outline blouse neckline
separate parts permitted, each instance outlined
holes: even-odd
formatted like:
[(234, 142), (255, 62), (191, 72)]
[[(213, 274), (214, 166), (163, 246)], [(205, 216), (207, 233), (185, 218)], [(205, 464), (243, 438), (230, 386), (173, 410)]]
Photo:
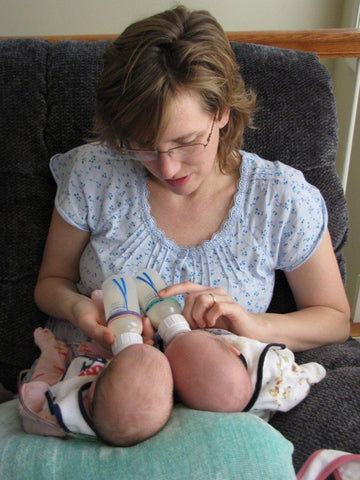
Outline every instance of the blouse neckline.
[(217, 231), (213, 233), (210, 239), (203, 240), (201, 243), (195, 246), (182, 246), (177, 244), (176, 241), (166, 236), (163, 230), (158, 227), (155, 219), (152, 214), (149, 199), (148, 176), (145, 171), (140, 183), (139, 195), (144, 219), (148, 227), (152, 237), (159, 243), (174, 251), (183, 252), (195, 252), (204, 249), (209, 249), (213, 248), (215, 244), (223, 243), (227, 238), (228, 232), (233, 230), (234, 225), (239, 219), (244, 199), (244, 194), (246, 182), (246, 178), (248, 175), (247, 160), (247, 156), (246, 152), (241, 151), (242, 157), (242, 161), (240, 167), (240, 177), (237, 183), (237, 190), (234, 196), (234, 200), (231, 208), (229, 209), (228, 214)]

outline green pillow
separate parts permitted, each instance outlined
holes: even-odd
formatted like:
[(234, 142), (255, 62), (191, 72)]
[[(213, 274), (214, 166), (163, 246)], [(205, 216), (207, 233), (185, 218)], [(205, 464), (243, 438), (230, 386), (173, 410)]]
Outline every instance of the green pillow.
[(136, 446), (125, 448), (107, 446), (97, 441), (69, 440), (25, 434), (22, 429), (17, 413), (17, 401), (13, 400), (0, 405), (0, 460), (2, 480), (43, 480), (67, 478), (90, 480), (100, 479), (111, 480), (214, 480), (258, 480), (290, 480), (296, 478), (292, 464), (293, 445), (278, 432), (262, 420), (248, 413), (220, 413), (202, 412), (188, 409), (180, 405), (176, 406), (166, 427), (154, 437)]

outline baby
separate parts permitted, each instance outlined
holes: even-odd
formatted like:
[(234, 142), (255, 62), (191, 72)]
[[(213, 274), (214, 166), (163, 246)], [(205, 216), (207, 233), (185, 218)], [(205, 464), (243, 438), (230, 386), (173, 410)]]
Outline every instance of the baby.
[(180, 400), (190, 408), (218, 412), (238, 412), (244, 410), (251, 398), (253, 389), (249, 374), (244, 363), (235, 348), (223, 342), (219, 338), (204, 330), (191, 330), (193, 331), (176, 336), (166, 348), (165, 353), (171, 366), (176, 392)]
[(275, 411), (288, 411), (304, 399), (309, 392), (310, 386), (320, 381), (327, 374), (323, 366), (313, 362), (301, 365), (295, 363), (294, 354), (282, 344), (265, 344), (259, 341), (236, 335), (224, 330), (215, 329), (193, 330), (175, 337), (166, 347), (165, 354), (171, 366), (176, 393), (181, 401), (190, 408), (220, 412), (248, 411), (257, 415), (267, 421)]
[(93, 437), (97, 436), (110, 445), (119, 446), (131, 446), (152, 436), (162, 429), (167, 422), (171, 412), (173, 403), (173, 382), (170, 366), (164, 354), (147, 344), (129, 346), (107, 362), (103, 359), (80, 356), (71, 360), (68, 347), (61, 341), (55, 338), (50, 330), (38, 328), (34, 333), (35, 341), (42, 351), (29, 382), (22, 385), (19, 390), (20, 400), (19, 413), (22, 418), (24, 430), (29, 433), (60, 436), (73, 436), (84, 434)]
[(103, 440), (112, 445), (127, 446), (136, 444), (154, 435), (164, 427), (168, 420), (172, 409), (173, 401), (173, 383), (170, 366), (165, 357), (161, 352), (149, 345), (143, 344), (128, 347), (114, 357), (107, 365), (93, 382), (89, 394), (89, 411), (95, 431)]

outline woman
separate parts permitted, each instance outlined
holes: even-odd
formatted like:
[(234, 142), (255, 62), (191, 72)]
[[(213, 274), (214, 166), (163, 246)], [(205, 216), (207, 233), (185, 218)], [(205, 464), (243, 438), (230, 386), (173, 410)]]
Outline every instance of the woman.
[[(349, 308), (327, 227), (326, 207), (319, 191), (305, 181), (301, 173), (278, 162), (273, 163), (241, 150), (245, 128), (250, 127), (255, 105), (255, 95), (246, 91), (227, 38), (219, 24), (206, 12), (191, 12), (179, 7), (130, 25), (107, 50), (103, 75), (99, 85), (96, 106), (96, 126), (98, 141), (52, 158), (51, 167), (58, 186), (56, 202), (35, 294), (37, 305), (52, 317), (69, 321), (58, 325), (67, 330), (71, 324), (77, 328), (63, 335), (50, 324), (57, 337), (72, 343), (80, 342), (79, 330), (109, 348), (115, 337), (105, 325), (101, 309), (90, 298), (91, 292), (100, 287), (104, 278), (113, 273), (135, 273), (145, 267), (157, 270), (169, 286), (160, 295), (183, 295), (184, 313), (192, 328), (215, 326), (267, 343), (280, 342), (295, 351), (304, 351), (322, 345), (345, 342), (349, 334)], [(286, 314), (266, 314), (272, 294), (276, 269), (284, 270), (299, 310)]]
[[(296, 351), (334, 342), (343, 342), (349, 335), (349, 308), (326, 225), (326, 212), (320, 193), (305, 183), (301, 175), (282, 165), (270, 164), (240, 151), (245, 126), (249, 124), (254, 107), (254, 96), (246, 92), (226, 36), (215, 20), (205, 12), (191, 13), (180, 7), (130, 26), (108, 49), (103, 77), (97, 98), (97, 126), (102, 144), (86, 146), (68, 154), (75, 167), (62, 157), (52, 159), (52, 169), (60, 186), (35, 295), (39, 307), (52, 316), (69, 320), (92, 338), (109, 345), (114, 339), (92, 301), (84, 295), (99, 287), (104, 277), (113, 272), (135, 272), (142, 266), (156, 267), (171, 285), (187, 280), (195, 282), (177, 285), (166, 290), (169, 295), (187, 293), (184, 312), (192, 327), (223, 326), (240, 334), (266, 342), (279, 341)], [(299, 310), (286, 315), (265, 314), (271, 295), (275, 268), (281, 268), (285, 271)], [(128, 178), (135, 195), (134, 205), (125, 207), (115, 199), (124, 181), (118, 180), (114, 169), (129, 168)], [(289, 190), (279, 188), (278, 178), (298, 189), (300, 194), (281, 203), (280, 195), (289, 196)], [(132, 236), (154, 244), (153, 251), (126, 240)], [(71, 177), (82, 173), (84, 177), (77, 186)], [(115, 198), (113, 206), (105, 203), (105, 196)], [(255, 193), (243, 195), (244, 188), (253, 188)], [(87, 161), (94, 168), (76, 166)], [(310, 234), (299, 226), (306, 221)], [(291, 215), (287, 214), (290, 203), (295, 206)], [(91, 198), (94, 183), (97, 199)], [(79, 190), (71, 197), (71, 186)], [(111, 181), (119, 183), (112, 192)], [(125, 223), (129, 217), (136, 227)], [(226, 250), (227, 241), (232, 251)]]

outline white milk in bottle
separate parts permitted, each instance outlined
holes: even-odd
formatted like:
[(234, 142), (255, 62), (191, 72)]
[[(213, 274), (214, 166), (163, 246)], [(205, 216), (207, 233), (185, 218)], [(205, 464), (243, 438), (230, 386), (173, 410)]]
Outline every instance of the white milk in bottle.
[(115, 334), (115, 340), (112, 346), (114, 356), (129, 345), (143, 343), (142, 336), (142, 324), (139, 305), (137, 297), (136, 283), (133, 277), (126, 275), (113, 275), (105, 279), (102, 286), (106, 321), (106, 325)]
[(144, 313), (150, 320), (152, 325), (159, 333), (165, 344), (168, 344), (176, 335), (190, 331), (189, 324), (181, 313), (181, 307), (175, 297), (163, 298), (159, 298), (157, 292), (161, 289), (167, 286), (159, 274), (154, 269), (142, 269), (136, 276), (136, 284), (138, 295), (138, 299), (141, 307)]

